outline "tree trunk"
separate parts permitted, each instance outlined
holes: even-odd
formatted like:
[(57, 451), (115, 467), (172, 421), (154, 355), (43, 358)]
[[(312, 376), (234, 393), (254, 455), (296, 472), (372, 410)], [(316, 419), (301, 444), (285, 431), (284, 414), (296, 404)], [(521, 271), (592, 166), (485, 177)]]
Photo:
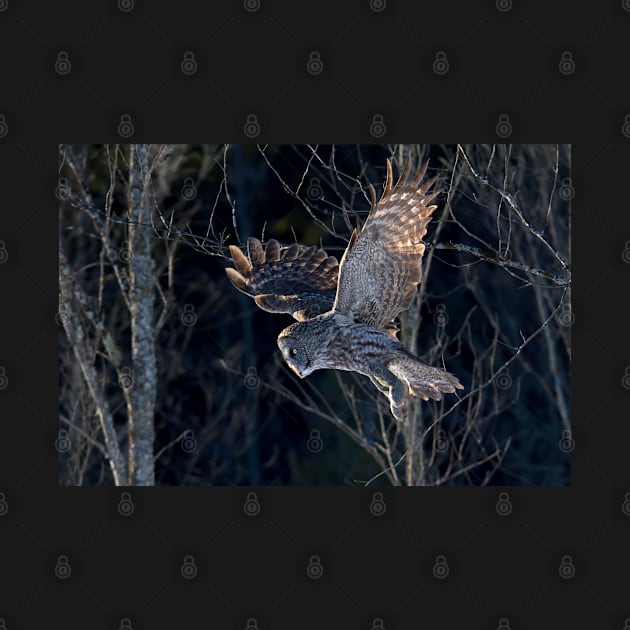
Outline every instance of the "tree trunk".
[(131, 314), (132, 342), (132, 363), (133, 367), (131, 391), (127, 399), (129, 431), (129, 485), (154, 485), (154, 411), (157, 383), (157, 372), (154, 331), (154, 295), (151, 250), (150, 174), (148, 157), (150, 145), (132, 145), (130, 152), (130, 178), (128, 194), (130, 261), (129, 259), (130, 287), (129, 299)]

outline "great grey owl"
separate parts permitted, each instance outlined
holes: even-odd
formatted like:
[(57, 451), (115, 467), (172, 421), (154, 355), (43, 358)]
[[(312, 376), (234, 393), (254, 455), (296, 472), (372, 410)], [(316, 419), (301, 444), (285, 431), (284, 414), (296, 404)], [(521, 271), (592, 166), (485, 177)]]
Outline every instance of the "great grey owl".
[(227, 275), (236, 288), (253, 298), (260, 308), (269, 312), (290, 314), (298, 321), (280, 332), (277, 343), (288, 366), (301, 378), (323, 368), (358, 372), (369, 377), (374, 385), (389, 398), (392, 415), (400, 422), (405, 418), (405, 393), (426, 399), (440, 400), (443, 392), (450, 393), (463, 388), (455, 376), (444, 370), (424, 364), (398, 341), (396, 319), (400, 312), (408, 309), (421, 277), (421, 265), (425, 247), (422, 241), (432, 214), (438, 206), (429, 204), (438, 193), (429, 191), (436, 177), (421, 184), (428, 163), (409, 181), (410, 159), (394, 187), (391, 163), (388, 159), (386, 180), (381, 198), (378, 202), (372, 186), (372, 208), (360, 233), (354, 230), (340, 263), (324, 251), (313, 247), (306, 249), (294, 244), (282, 250), (277, 240), (270, 239), (264, 251), (260, 240), (248, 238), (248, 259), (235, 245), (229, 248), (236, 269), (226, 268)]

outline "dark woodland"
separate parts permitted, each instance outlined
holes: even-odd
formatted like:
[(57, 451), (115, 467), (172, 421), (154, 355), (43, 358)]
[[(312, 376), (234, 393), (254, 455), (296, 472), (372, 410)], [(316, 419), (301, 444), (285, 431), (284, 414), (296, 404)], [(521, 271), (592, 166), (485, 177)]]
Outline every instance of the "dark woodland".
[[(60, 145), (59, 166), (59, 437), (60, 485), (343, 485), (437, 485), (562, 486), (571, 484), (570, 361), (571, 357), (570, 150), (569, 145), (103, 145)], [(340, 260), (353, 228), (362, 226), (370, 209), (370, 184), (381, 194), (388, 157), (398, 175), (408, 156), (416, 166), (429, 159), (428, 176), (439, 175), (437, 205), (427, 232), (422, 282), (409, 310), (400, 316), (400, 341), (423, 361), (456, 374), (465, 388), (438, 401), (411, 400), (409, 420), (395, 423), (386, 400), (363, 375), (321, 370), (301, 381), (283, 362), (275, 339), (292, 317), (264, 312), (231, 285), (224, 270), (231, 264), (228, 245), (245, 246), (248, 237), (322, 247)]]

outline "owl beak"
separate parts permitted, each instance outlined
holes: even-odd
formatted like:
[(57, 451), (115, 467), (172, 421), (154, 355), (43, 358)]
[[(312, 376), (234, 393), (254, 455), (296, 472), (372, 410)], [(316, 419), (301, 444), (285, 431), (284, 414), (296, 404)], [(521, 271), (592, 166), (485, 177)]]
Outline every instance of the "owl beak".
[(291, 370), (300, 378), (304, 378), (304, 375), (301, 370), (298, 366), (288, 361), (287, 362), (287, 363)]

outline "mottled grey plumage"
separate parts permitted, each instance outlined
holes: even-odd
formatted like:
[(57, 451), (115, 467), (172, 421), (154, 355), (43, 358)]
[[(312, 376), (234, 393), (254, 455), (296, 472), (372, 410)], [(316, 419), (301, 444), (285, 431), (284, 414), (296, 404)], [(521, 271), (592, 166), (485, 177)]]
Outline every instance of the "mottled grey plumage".
[(372, 188), (373, 204), (372, 209), (360, 233), (354, 231), (340, 264), (322, 250), (311, 248), (301, 252), (299, 246), (293, 244), (282, 252), (277, 241), (269, 240), (265, 251), (257, 239), (248, 239), (249, 261), (235, 245), (230, 250), (236, 269), (226, 269), (229, 278), (238, 289), (254, 298), (258, 306), (270, 312), (290, 313), (298, 322), (284, 329), (278, 337), (278, 345), (288, 366), (302, 378), (319, 369), (327, 368), (358, 372), (369, 377), (374, 385), (389, 398), (392, 413), (397, 420), (403, 420), (406, 392), (422, 398), (440, 400), (443, 393), (451, 393), (462, 387), (457, 378), (444, 370), (423, 364), (397, 340), (395, 318), (410, 305), (421, 277), (421, 264), (425, 247), (422, 241), (435, 206), (430, 204), (437, 194), (429, 191), (436, 178), (420, 183), (427, 169), (427, 163), (409, 182), (410, 160), (394, 187), (391, 164), (387, 161), (387, 176), (383, 194), (378, 203)]

